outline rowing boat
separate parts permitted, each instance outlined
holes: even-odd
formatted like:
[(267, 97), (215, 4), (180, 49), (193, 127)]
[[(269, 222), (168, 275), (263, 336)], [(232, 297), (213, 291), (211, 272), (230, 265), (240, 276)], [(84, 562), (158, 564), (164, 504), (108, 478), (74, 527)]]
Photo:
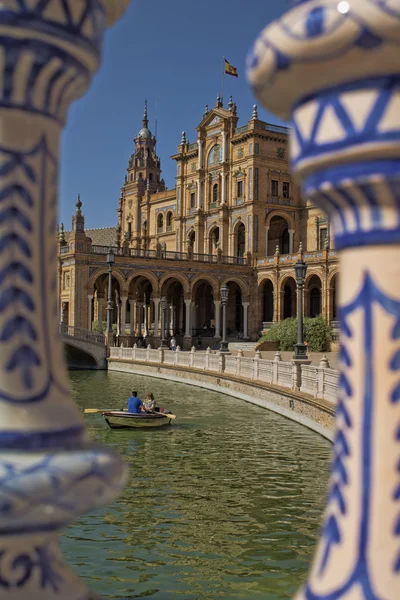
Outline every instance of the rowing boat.
[(159, 428), (167, 426), (171, 424), (171, 417), (166, 413), (130, 413), (122, 411), (108, 411), (102, 413), (103, 416), (108, 426), (112, 429), (127, 429), (150, 428)]

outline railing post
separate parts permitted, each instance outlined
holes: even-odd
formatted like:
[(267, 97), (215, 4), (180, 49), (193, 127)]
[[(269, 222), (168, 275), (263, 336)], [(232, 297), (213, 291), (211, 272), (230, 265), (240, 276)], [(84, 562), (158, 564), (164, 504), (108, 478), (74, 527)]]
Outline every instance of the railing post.
[(241, 367), (241, 359), (243, 356), (243, 352), (240, 348), (237, 353), (236, 360), (236, 367), (235, 372), (236, 376), (240, 377)]
[(158, 353), (159, 363), (162, 364), (164, 363), (164, 349), (161, 347), (158, 348)]
[(255, 356), (253, 360), (253, 378), (254, 380), (258, 380), (259, 376), (259, 369), (260, 365), (261, 353), (258, 349), (255, 353)]
[(277, 385), (278, 381), (278, 370), (279, 364), (282, 360), (281, 355), (279, 351), (277, 351), (274, 358), (273, 365), (273, 372), (272, 383), (276, 385)]
[(196, 350), (195, 346), (192, 346), (190, 353), (190, 357), (189, 366), (192, 367), (194, 366), (194, 354), (196, 351)]
[(297, 361), (292, 361), (292, 389), (295, 390), (300, 390), (302, 378), (302, 371), (301, 367), (302, 365)]
[(179, 365), (179, 360), (181, 349), (179, 345), (176, 348), (174, 359), (174, 363), (175, 365)]
[(325, 386), (325, 369), (329, 367), (329, 362), (325, 354), (320, 361), (317, 373), (316, 396), (320, 398), (324, 398)]
[(211, 352), (211, 351), (210, 347), (207, 347), (205, 355), (204, 369), (207, 370), (209, 370), (209, 359)]
[(219, 351), (218, 353), (219, 361), (218, 367), (219, 373), (224, 373), (225, 371), (225, 357), (226, 353), (223, 353)]

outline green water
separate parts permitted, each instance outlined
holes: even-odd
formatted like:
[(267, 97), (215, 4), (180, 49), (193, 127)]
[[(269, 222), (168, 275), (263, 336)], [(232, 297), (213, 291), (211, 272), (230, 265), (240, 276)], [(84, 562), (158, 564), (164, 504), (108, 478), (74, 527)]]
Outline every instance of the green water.
[(325, 497), (331, 448), (330, 443), (302, 426), (260, 408), (221, 394), (162, 380), (119, 373), (71, 371), (73, 395), (80, 407), (122, 408), (132, 388), (137, 390), (142, 398), (149, 390), (178, 417), (172, 426), (161, 430), (125, 432), (108, 430), (100, 415), (86, 416), (92, 439), (106, 443), (118, 450), (131, 467), (129, 484), (119, 500), (105, 510), (84, 517), (65, 533), (62, 544), (65, 555), (91, 588), (106, 597), (122, 599), (145, 598), (158, 600), (243, 599), (277, 600), (291, 598), (306, 576), (319, 527)]

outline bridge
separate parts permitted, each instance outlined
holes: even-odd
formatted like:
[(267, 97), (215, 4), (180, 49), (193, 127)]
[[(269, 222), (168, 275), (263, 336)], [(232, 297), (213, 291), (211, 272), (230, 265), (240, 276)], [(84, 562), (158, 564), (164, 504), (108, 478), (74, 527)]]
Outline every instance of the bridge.
[(61, 338), (64, 342), (66, 359), (68, 367), (73, 368), (106, 369), (107, 348), (104, 334), (89, 330), (79, 327), (60, 325), (60, 332)]

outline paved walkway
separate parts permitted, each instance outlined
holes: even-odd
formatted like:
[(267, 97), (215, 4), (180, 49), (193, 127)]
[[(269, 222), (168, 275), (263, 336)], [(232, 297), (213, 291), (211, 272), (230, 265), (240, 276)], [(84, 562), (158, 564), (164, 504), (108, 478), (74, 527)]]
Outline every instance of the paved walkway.
[[(334, 369), (338, 369), (338, 352), (329, 352), (323, 353), (313, 352), (309, 352), (309, 360), (311, 360), (311, 364), (315, 366), (319, 366), (319, 363), (323, 355), (327, 356), (329, 362), (330, 368)], [(293, 359), (293, 352), (282, 351), (281, 353), (282, 361), (289, 362)], [(275, 351), (261, 351), (261, 357), (269, 360), (273, 360), (275, 356)], [(254, 357), (255, 352), (251, 351), (243, 351), (243, 356), (250, 357)], [(232, 352), (235, 356), (238, 352)]]

